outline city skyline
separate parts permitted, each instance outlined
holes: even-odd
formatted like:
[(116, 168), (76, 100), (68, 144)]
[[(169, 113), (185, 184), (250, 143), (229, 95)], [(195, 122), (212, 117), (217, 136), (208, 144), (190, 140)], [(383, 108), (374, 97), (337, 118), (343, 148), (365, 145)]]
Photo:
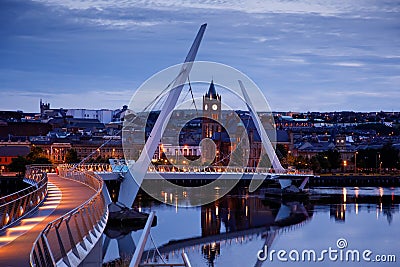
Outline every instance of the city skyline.
[(51, 103), (52, 107), (97, 109), (104, 108), (117, 109), (128, 103), (136, 88), (153, 74), (171, 65), (181, 63), (200, 24), (207, 22), (209, 26), (199, 51), (198, 60), (221, 62), (241, 70), (258, 84), (274, 111), (338, 111), (343, 110), (366, 111), (397, 111), (400, 98), (398, 87), (400, 76), (400, 55), (398, 19), (399, 5), (394, 2), (363, 1), (355, 3), (348, 1), (341, 3), (334, 1), (324, 1), (324, 5), (315, 1), (284, 1), (276, 0), (265, 3), (258, 1), (219, 3), (212, 3), (205, 1), (150, 1), (124, 2), (95, 0), (82, 3), (78, 1), (37, 0), (33, 1), (4, 1), (0, 4), (2, 41), (0, 45), (0, 96), (3, 100), (0, 109), (5, 110), (22, 110), (26, 112), (37, 112), (40, 98)]

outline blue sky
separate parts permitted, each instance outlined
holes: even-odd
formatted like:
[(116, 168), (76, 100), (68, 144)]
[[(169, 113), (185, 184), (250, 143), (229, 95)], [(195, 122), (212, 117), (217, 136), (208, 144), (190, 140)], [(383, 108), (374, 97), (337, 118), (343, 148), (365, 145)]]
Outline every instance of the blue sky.
[(207, 21), (208, 27), (196, 59), (224, 63), (242, 71), (255, 81), (262, 90), (273, 110), (316, 111), (354, 110), (358, 111), (399, 110), (400, 92), (400, 1), (374, 0), (272, 0), (268, 1), (254, 0), (209, 1), (205, 0), (141, 0), (137, 1), (97, 0), (37, 0), (33, 1), (1, 0), (0, 5), (0, 110), (23, 110), (27, 112), (37, 112), (40, 97), (51, 103), (53, 107), (76, 108), (118, 108), (128, 103), (136, 88), (152, 75), (166, 67), (182, 62), (200, 25)]

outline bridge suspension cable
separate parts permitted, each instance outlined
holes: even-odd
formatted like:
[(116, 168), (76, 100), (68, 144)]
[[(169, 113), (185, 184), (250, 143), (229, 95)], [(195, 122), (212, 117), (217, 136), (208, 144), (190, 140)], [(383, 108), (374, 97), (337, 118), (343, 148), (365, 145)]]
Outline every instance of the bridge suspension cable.
[[(182, 72), (184, 70), (181, 70), (181, 72), (164, 88), (149, 104), (142, 109), (139, 113), (145, 112), (151, 106), (155, 103), (158, 102), (159, 99), (166, 94), (168, 90), (177, 79)], [(99, 152), (101, 148), (102, 148), (113, 140), (113, 138), (111, 138), (102, 143), (96, 150), (92, 151), (89, 155), (84, 158), (78, 163), (74, 164), (70, 170), (74, 170), (75, 169), (80, 165), (84, 163), (94, 155)], [(132, 121), (128, 122), (128, 125), (125, 126), (133, 125), (134, 121), (139, 117), (137, 115)], [(124, 130), (122, 129), (115, 134), (117, 135), (122, 134), (120, 133)]]

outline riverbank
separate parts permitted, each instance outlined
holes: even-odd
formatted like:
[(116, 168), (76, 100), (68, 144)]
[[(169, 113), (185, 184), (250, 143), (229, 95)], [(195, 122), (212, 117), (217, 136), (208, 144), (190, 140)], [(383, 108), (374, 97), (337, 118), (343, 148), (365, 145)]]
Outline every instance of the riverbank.
[(337, 174), (333, 175), (331, 174), (329, 175), (324, 175), (312, 177), (310, 179), (308, 185), (312, 187), (319, 186), (359, 186), (357, 187), (365, 186), (388, 187), (396, 187), (400, 186), (400, 175), (373, 175), (351, 174)]

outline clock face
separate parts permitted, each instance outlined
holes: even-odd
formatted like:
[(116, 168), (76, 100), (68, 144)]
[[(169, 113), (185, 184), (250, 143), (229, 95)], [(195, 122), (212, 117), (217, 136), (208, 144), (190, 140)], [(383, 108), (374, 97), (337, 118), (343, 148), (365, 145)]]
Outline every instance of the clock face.
[(208, 106), (209, 105), (205, 104), (204, 109), (207, 110), (208, 110)]
[(217, 110), (218, 108), (219, 107), (215, 104), (213, 104), (212, 107), (213, 110)]

